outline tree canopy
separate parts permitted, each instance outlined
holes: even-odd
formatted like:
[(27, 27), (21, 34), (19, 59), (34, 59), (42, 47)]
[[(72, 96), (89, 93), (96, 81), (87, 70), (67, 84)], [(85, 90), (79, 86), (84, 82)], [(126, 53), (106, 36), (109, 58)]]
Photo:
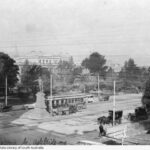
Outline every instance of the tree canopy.
[(89, 57), (90, 58), (85, 58), (82, 62), (82, 66), (83, 66), (88, 69), (89, 69), (91, 73), (98, 74), (102, 76), (105, 76), (106, 74), (107, 68), (106, 64), (106, 60), (104, 56), (99, 54), (98, 52), (96, 52), (92, 53)]
[(126, 61), (123, 67), (120, 72), (120, 77), (123, 78), (127, 79), (128, 80), (137, 80), (140, 76), (140, 72), (141, 74), (140, 69), (141, 68), (137, 67), (137, 66), (134, 61), (134, 60), (130, 58), (128, 61)]
[(37, 65), (33, 65), (35, 64), (31, 65), (29, 64), (28, 60), (26, 60), (21, 70), (21, 82), (23, 87), (24, 85), (24, 87), (32, 89), (32, 92), (36, 93), (38, 89), (37, 88), (37, 82), (35, 82), (41, 74), (41, 66)]
[(42, 68), (41, 66), (34, 64), (33, 65), (29, 64), (28, 60), (26, 60), (22, 68), (21, 78), (21, 82), (23, 87), (30, 88), (32, 90), (33, 94), (37, 93), (39, 90), (37, 79), (40, 77), (42, 78), (43, 84), (43, 89), (45, 93), (49, 93), (50, 91), (50, 73), (48, 69), (49, 68)]
[(146, 97), (150, 98), (150, 78), (146, 81), (144, 93), (143, 95)]
[(28, 60), (26, 60), (22, 68), (21, 73), (21, 81), (24, 86), (27, 86), (34, 85), (34, 81), (40, 76), (41, 72), (41, 66), (35, 65), (29, 65), (29, 64)]
[(4, 53), (0, 52), (0, 79), (1, 87), (4, 87), (5, 85), (5, 79), (7, 75), (8, 87), (14, 87), (18, 80), (17, 76), (19, 73), (19, 67), (15, 64), (15, 60), (13, 59), (8, 55)]
[(58, 65), (57, 67), (58, 71), (58, 74), (61, 79), (67, 83), (72, 83), (73, 81), (73, 71), (75, 67), (75, 65), (72, 58), (68, 61), (63, 61), (61, 60)]

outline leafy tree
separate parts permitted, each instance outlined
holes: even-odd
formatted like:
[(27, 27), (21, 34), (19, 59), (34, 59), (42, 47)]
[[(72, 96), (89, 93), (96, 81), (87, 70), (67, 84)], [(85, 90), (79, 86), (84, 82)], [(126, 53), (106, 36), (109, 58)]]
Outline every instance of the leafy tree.
[(60, 76), (60, 79), (67, 83), (73, 83), (73, 70), (75, 66), (72, 58), (68, 61), (63, 61), (61, 60), (58, 65), (57, 67), (58, 71), (58, 75)]
[(98, 74), (104, 77), (105, 77), (107, 69), (106, 62), (106, 61), (105, 57), (96, 52), (92, 53), (89, 57), (89, 58), (84, 59), (82, 62), (82, 66), (83, 66), (88, 69), (89, 69), (91, 73)]
[(150, 76), (150, 74), (149, 69), (150, 71), (149, 67), (148, 69), (144, 67), (140, 68), (140, 70), (141, 74), (140, 72), (141, 75), (139, 76), (141, 77), (139, 81), (142, 83), (142, 87), (140, 88), (144, 89), (146, 87), (144, 87), (146, 83)]
[(85, 58), (82, 62), (81, 65), (88, 69), (89, 69), (88, 65), (89, 67), (89, 58)]
[[(48, 96), (50, 92), (50, 73), (48, 69), (49, 68), (42, 68), (41, 66), (33, 64), (34, 65), (30, 65), (28, 61), (29, 60), (26, 60), (22, 68), (22, 72), (21, 79), (22, 86), (28, 89), (31, 89), (32, 93), (35, 95), (39, 90), (38, 83), (37, 79), (40, 77), (42, 78), (43, 84), (43, 90)], [(53, 79), (55, 77), (54, 75)], [(27, 90), (29, 91), (31, 90)]]
[(72, 71), (74, 67), (74, 63), (72, 59), (71, 59), (68, 61), (62, 60), (64, 61), (60, 60), (60, 62), (58, 64), (57, 69), (61, 70), (59, 71), (66, 73), (64, 72)]
[(146, 83), (145, 86), (144, 94), (142, 94), (146, 97), (150, 98), (150, 78), (149, 78)]
[(22, 68), (21, 75), (22, 73), (21, 77), (21, 81), (23, 85), (28, 86), (29, 86), (34, 84), (35, 80), (39, 79), (38, 78), (41, 74), (41, 66), (35, 65), (30, 65), (28, 61), (29, 60), (26, 60)]
[(141, 68), (140, 68), (135, 64), (134, 60), (130, 58), (129, 60), (125, 62), (125, 63), (119, 74), (120, 79), (122, 79), (124, 86), (124, 87), (128, 88), (127, 87), (137, 88), (141, 88), (142, 84), (140, 81), (141, 79)]
[(82, 67), (80, 66), (76, 67), (73, 69), (73, 75), (76, 76), (81, 75), (82, 71)]
[(142, 98), (142, 104), (145, 105), (146, 103), (147, 107), (149, 105), (150, 107), (150, 76), (144, 85), (144, 90)]
[(37, 85), (39, 84), (35, 81), (39, 78), (40, 75), (41, 77), (42, 70), (41, 66), (35, 65), (30, 65), (28, 61), (29, 60), (26, 60), (22, 68), (21, 73), (21, 80), (22, 86), (26, 87), (27, 88), (32, 89), (32, 92), (35, 94), (38, 90)]
[(128, 80), (137, 80), (139, 78), (141, 71), (140, 73), (140, 68), (138, 67), (137, 66), (134, 61), (134, 60), (130, 58), (128, 61), (126, 61), (120, 73), (120, 77), (123, 78), (127, 79)]
[(141, 68), (136, 65), (133, 59), (130, 58), (128, 61), (126, 61), (119, 74), (119, 78), (123, 81), (123, 85), (124, 89), (131, 88), (136, 90), (137, 91), (141, 90), (142, 89), (144, 84), (144, 80), (148, 77), (145, 76), (147, 76), (147, 72), (145, 68)]
[(14, 87), (16, 84), (18, 80), (17, 75), (19, 74), (18, 70), (19, 72), (19, 67), (15, 64), (15, 60), (14, 60), (8, 55), (4, 53), (0, 52), (0, 79), (1, 87), (5, 87), (5, 79), (7, 75), (8, 87)]
[[(49, 68), (42, 68), (41, 71), (41, 75), (43, 82), (43, 89), (47, 96), (48, 95), (50, 94), (50, 73), (48, 69)], [(54, 77), (56, 76), (53, 76), (53, 81), (52, 81), (54, 85)], [(54, 93), (54, 89), (52, 89), (53, 91), (52, 92)], [(53, 87), (54, 87), (54, 86), (53, 85)]]

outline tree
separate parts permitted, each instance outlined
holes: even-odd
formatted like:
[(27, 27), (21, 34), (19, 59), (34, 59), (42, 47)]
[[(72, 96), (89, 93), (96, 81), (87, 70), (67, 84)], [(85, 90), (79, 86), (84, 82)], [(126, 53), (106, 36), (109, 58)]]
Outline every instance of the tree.
[[(49, 72), (48, 68), (41, 68), (41, 75), (43, 82), (43, 89), (46, 94), (46, 95), (50, 95), (50, 76), (51, 72)], [(52, 82), (54, 85), (54, 77), (56, 76), (53, 76), (53, 80)], [(52, 88), (53, 91), (51, 92), (54, 93), (54, 89)]]
[(150, 98), (150, 78), (149, 78), (146, 83), (145, 86), (144, 94), (142, 94), (146, 97)]
[(22, 68), (21, 73), (21, 80), (22, 86), (32, 90), (33, 93), (35, 94), (38, 90), (37, 85), (39, 84), (35, 81), (39, 78), (40, 75), (41, 77), (42, 70), (41, 66), (37, 65), (33, 65), (35, 64), (31, 65), (29, 64), (28, 60), (26, 60)]
[(82, 61), (81, 65), (88, 69), (89, 69), (89, 58), (86, 58)]
[[(38, 65), (32, 64), (34, 65), (30, 65), (28, 61), (29, 60), (26, 60), (22, 68), (21, 81), (22, 85), (21, 86), (27, 89), (27, 90), (30, 94), (29, 90), (30, 92), (31, 90), (34, 95), (39, 91), (39, 88), (37, 80), (40, 76), (41, 77), (43, 82), (43, 92), (47, 95), (51, 94), (50, 93), (50, 73), (48, 69), (49, 68), (45, 68)], [(53, 79), (55, 77), (54, 75)]]
[(21, 81), (24, 86), (29, 86), (34, 84), (35, 80), (39, 79), (38, 78), (41, 74), (41, 66), (37, 65), (33, 65), (35, 64), (31, 65), (29, 64), (28, 60), (26, 60), (21, 70)]
[(19, 67), (15, 64), (15, 60), (13, 59), (8, 55), (4, 53), (0, 52), (0, 79), (1, 87), (3, 87), (4, 89), (5, 85), (5, 79), (7, 75), (8, 88), (9, 86), (10, 88), (15, 86), (18, 80), (17, 76), (19, 73)]
[(92, 53), (89, 57), (90, 58), (85, 58), (82, 62), (82, 66), (83, 66), (88, 69), (89, 69), (91, 73), (98, 74), (101, 76), (105, 77), (107, 69), (106, 62), (106, 61), (105, 57), (96, 52)]
[(140, 76), (141, 77), (139, 81), (143, 84), (142, 85), (141, 90), (145, 88), (145, 86), (144, 88), (145, 84), (149, 78), (150, 76), (150, 68), (149, 68), (144, 67), (140, 68), (140, 73), (141, 71)]
[(138, 92), (143, 88), (144, 82), (143, 77), (146, 78), (147, 73), (144, 71), (147, 71), (143, 68), (138, 67), (135, 63), (133, 59), (130, 58), (129, 60), (124, 63), (124, 65), (121, 70), (119, 74), (119, 78), (121, 79), (123, 84), (122, 83), (122, 87), (128, 91), (132, 92), (130, 91)]
[(82, 67), (80, 66), (76, 67), (73, 69), (73, 76), (75, 77), (79, 77), (82, 73)]
[(134, 81), (138, 79), (139, 79), (141, 72), (140, 73), (140, 68), (138, 67), (137, 66), (134, 61), (134, 60), (130, 58), (128, 61), (126, 61), (124, 65), (119, 74), (121, 78), (125, 78), (127, 80), (133, 80), (131, 81), (135, 80)]
[(75, 66), (72, 58), (68, 61), (63, 61), (61, 60), (58, 65), (57, 67), (58, 71), (58, 74), (63, 81), (67, 83), (73, 83), (73, 70)]
[(76, 83), (79, 84), (80, 83), (81, 84), (82, 79), (83, 81), (82, 71), (82, 67), (81, 66), (77, 66), (73, 69), (72, 76), (72, 80), (75, 85)]

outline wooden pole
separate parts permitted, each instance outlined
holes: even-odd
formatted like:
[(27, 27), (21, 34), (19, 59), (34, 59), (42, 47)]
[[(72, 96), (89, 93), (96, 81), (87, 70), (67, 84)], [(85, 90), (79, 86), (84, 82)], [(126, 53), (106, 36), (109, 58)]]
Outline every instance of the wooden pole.
[(50, 76), (50, 95), (52, 99), (52, 73)]
[(8, 103), (7, 94), (8, 94), (7, 89), (7, 76), (6, 74), (5, 81), (5, 103), (6, 107)]
[(98, 100), (99, 98), (99, 74), (98, 76)]
[(113, 104), (113, 125), (115, 125), (115, 109), (116, 105), (115, 102), (116, 104), (115, 99), (116, 91), (115, 90), (116, 86), (115, 88), (116, 84), (115, 79), (113, 83), (114, 87), (114, 91)]
[(52, 80), (52, 74), (50, 74), (50, 103), (51, 113), (53, 116), (53, 109), (52, 102), (53, 98), (52, 93), (52, 83), (53, 85)]

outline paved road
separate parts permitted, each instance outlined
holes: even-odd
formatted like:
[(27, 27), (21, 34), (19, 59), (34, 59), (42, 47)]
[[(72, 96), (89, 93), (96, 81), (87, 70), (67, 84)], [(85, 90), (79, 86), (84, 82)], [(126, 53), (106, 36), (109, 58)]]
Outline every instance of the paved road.
[[(0, 115), (1, 120), (0, 121), (0, 136), (5, 137), (12, 140), (12, 139), (16, 140), (19, 144), (26, 137), (27, 137), (32, 140), (39, 137), (53, 137), (59, 140), (65, 140), (73, 144), (80, 140), (87, 140), (98, 141), (101, 139), (97, 138), (98, 132), (97, 130), (98, 126), (96, 121), (97, 117), (107, 114), (108, 110), (112, 109), (112, 101), (110, 98), (110, 102), (105, 102), (89, 104), (88, 105), (87, 109), (72, 115), (64, 116), (59, 116), (55, 117), (45, 120), (38, 120), (38, 121), (26, 119), (20, 119), (20, 115), (26, 112), (27, 111), (15, 111), (7, 113), (1, 114)], [(116, 97), (116, 109), (121, 109), (125, 110), (126, 113), (133, 110), (136, 107), (141, 105), (141, 95), (125, 95), (127, 96), (122, 96), (118, 97), (118, 100)]]

